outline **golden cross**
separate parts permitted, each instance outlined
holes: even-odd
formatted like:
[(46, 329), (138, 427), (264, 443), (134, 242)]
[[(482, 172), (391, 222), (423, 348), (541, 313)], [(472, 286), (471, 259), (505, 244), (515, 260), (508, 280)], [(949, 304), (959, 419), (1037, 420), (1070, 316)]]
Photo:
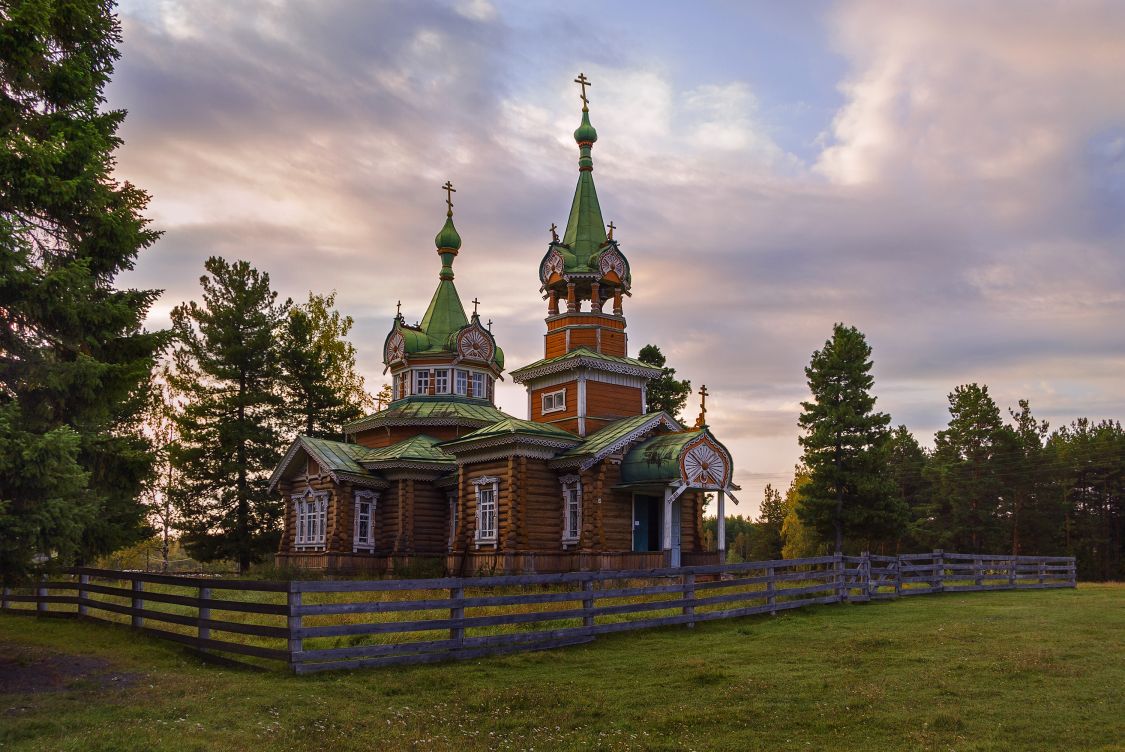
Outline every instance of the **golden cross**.
[(478, 314), (477, 313), (477, 305), (478, 307), (480, 301), (475, 298), (471, 301), (474, 305), (474, 315)]
[(607, 226), (609, 230), (608, 237), (609, 240), (613, 240), (613, 233), (616, 228), (612, 220)]
[(493, 323), (493, 322), (490, 318), (487, 323), (488, 330), (491, 332), (491, 327)]
[(706, 413), (706, 398), (709, 394), (706, 385), (702, 385), (699, 393), (701, 397), (700, 412), (694, 427), (697, 428), (702, 428), (706, 426), (706, 421), (705, 417)]
[(586, 86), (592, 86), (592, 83), (587, 78), (584, 73), (580, 72), (579, 76), (573, 81), (580, 84), (581, 90), (581, 98), (583, 102), (583, 111), (588, 111), (588, 99), (586, 95)]
[(557, 233), (557, 224), (553, 223), (549, 229), (552, 234), (552, 241), (557, 243), (559, 239)]
[(441, 187), (447, 192), (447, 207), (448, 205), (447, 215), (452, 217), (452, 210), (453, 206), (451, 198), (451, 194), (456, 191), (451, 182), (447, 180), (445, 184)]
[(401, 300), (399, 300), (396, 304), (396, 318), (400, 317), (401, 313)]

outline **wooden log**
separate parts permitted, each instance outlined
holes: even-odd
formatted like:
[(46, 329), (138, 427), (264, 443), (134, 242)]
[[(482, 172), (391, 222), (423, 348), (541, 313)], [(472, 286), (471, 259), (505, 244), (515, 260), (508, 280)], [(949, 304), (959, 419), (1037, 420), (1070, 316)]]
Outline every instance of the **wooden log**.
[(70, 574), (87, 574), (94, 578), (114, 580), (139, 580), (147, 583), (180, 586), (194, 588), (208, 586), (218, 589), (251, 590), (274, 592), (287, 592), (289, 587), (287, 582), (254, 581), (246, 580), (228, 580), (216, 578), (205, 578), (174, 575), (164, 575), (149, 573), (128, 573), (128, 577), (123, 577), (121, 571), (83, 567), (64, 570)]
[(78, 580), (77, 596), (78, 600), (77, 612), (79, 616), (87, 616), (87, 608), (81, 601), (86, 598), (85, 588), (89, 583), (89, 575), (84, 574), (80, 574)]
[(40, 581), (36, 589), (36, 611), (41, 614), (48, 611), (48, 594), (46, 584), (46, 576), (43, 576)]
[(303, 630), (301, 611), (302, 599), (302, 592), (298, 590), (290, 590), (287, 594), (287, 606), (288, 612), (286, 626), (288, 634), (286, 655), (285, 659), (291, 668), (295, 665), (294, 656), (301, 653), (303, 648), (303, 640), (301, 634)]
[[(455, 587), (450, 589), (450, 599), (452, 603), (450, 610), (450, 622), (458, 624), (464, 619), (464, 607), (462, 601), (464, 594), (464, 589), (461, 587)], [(454, 626), (450, 628), (450, 640), (454, 643), (455, 647), (459, 648), (463, 646), (465, 635), (464, 626)]]
[(595, 622), (595, 618), (593, 614), (594, 602), (594, 582), (592, 578), (587, 578), (582, 581), (582, 588), (584, 595), (582, 606), (584, 612), (583, 619), (583, 626), (587, 628), (594, 626)]
[[(683, 575), (683, 598), (684, 604), (683, 609), (683, 613), (688, 616), (694, 616), (695, 610), (694, 602), (695, 600), (695, 575), (691, 573), (687, 573)], [(694, 619), (686, 623), (686, 628), (694, 628), (695, 624)]]
[(211, 598), (212, 592), (209, 587), (200, 587), (198, 591), (199, 605), (197, 609), (198, 624), (197, 629), (197, 636), (201, 639), (210, 639), (211, 635), (208, 623), (211, 619), (211, 609), (209, 603)]

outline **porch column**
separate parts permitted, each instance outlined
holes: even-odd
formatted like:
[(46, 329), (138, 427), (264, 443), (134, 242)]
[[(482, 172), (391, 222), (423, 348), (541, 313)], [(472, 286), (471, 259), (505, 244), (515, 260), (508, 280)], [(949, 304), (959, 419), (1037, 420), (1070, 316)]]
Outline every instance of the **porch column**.
[(663, 526), (662, 547), (665, 552), (665, 565), (669, 567), (672, 547), (672, 520), (673, 488), (670, 486), (666, 486), (664, 494), (664, 513), (662, 516)]
[(717, 496), (717, 528), (716, 543), (719, 556), (719, 563), (725, 563), (726, 559), (725, 538), (725, 491), (719, 490)]

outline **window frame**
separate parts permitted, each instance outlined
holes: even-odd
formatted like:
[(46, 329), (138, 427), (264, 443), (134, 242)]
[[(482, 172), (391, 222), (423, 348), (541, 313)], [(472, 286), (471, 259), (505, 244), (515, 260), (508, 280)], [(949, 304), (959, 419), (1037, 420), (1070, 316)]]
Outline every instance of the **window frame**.
[(450, 374), (449, 369), (434, 369), (433, 373), (433, 377), (435, 389), (435, 394), (451, 394)]
[(462, 396), (466, 395), (468, 391), (469, 371), (462, 369), (455, 369), (454, 376), (454, 394)]
[(422, 395), (429, 394), (430, 376), (430, 369), (413, 369), (412, 387), (412, 394), (417, 394)]
[[(489, 380), (486, 374), (478, 372), (472, 372), (472, 380), (473, 398), (478, 399), (489, 399)], [(478, 383), (480, 387), (478, 390)]]
[(542, 414), (548, 414), (558, 412), (562, 412), (567, 409), (566, 400), (566, 387), (561, 389), (541, 394), (541, 410)]
[(329, 499), (329, 491), (314, 491), (310, 486), (304, 493), (291, 496), (295, 506), (295, 515), (294, 546), (295, 550), (323, 549), (326, 544), (327, 510)]
[[(375, 546), (375, 513), (379, 496), (376, 492), (366, 490), (354, 492), (353, 546), (353, 552), (374, 552)], [(362, 513), (362, 508), (365, 504), (368, 508), (367, 515), (367, 539), (362, 539), (360, 535), (360, 525)]]
[[(475, 544), (479, 547), (484, 544), (498, 544), (499, 496), (499, 478), (485, 476), (471, 481), (475, 487), (475, 511), (476, 523), (474, 535)], [(490, 498), (485, 497), (490, 494)], [(490, 521), (491, 526), (487, 525)]]
[[(582, 514), (582, 486), (580, 477), (576, 475), (570, 475), (559, 478), (562, 489), (562, 510), (563, 514), (562, 535), (562, 544), (577, 544), (581, 536)], [(571, 524), (573, 511), (573, 525)]]

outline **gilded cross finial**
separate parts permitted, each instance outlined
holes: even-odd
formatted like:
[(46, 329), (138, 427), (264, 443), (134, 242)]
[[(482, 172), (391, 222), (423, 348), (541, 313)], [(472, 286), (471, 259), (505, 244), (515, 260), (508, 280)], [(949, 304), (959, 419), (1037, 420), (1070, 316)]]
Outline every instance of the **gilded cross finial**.
[(477, 308), (480, 302), (478, 299), (474, 298), (471, 302), (473, 303), (474, 307), (473, 315), (476, 316), (477, 314)]
[(588, 99), (586, 95), (586, 87), (593, 85), (585, 75), (585, 74), (580, 72), (579, 76), (573, 81), (581, 86), (581, 98), (583, 102), (583, 111), (588, 111)]
[(445, 184), (441, 187), (447, 192), (447, 216), (452, 217), (453, 204), (451, 198), (451, 194), (456, 191), (451, 182), (447, 180)]
[(706, 385), (702, 385), (699, 393), (701, 398), (700, 407), (700, 412), (695, 424), (694, 428), (702, 428), (706, 427), (706, 421), (705, 417), (706, 413), (706, 398), (709, 394)]
[(487, 323), (487, 326), (490, 333), (493, 322), (490, 318)]
[(616, 227), (612, 221), (607, 225), (608, 231), (609, 229), (608, 236), (608, 240), (613, 240), (613, 234)]
[(557, 224), (553, 223), (549, 229), (552, 235), (552, 243), (558, 243), (559, 239), (557, 232)]

